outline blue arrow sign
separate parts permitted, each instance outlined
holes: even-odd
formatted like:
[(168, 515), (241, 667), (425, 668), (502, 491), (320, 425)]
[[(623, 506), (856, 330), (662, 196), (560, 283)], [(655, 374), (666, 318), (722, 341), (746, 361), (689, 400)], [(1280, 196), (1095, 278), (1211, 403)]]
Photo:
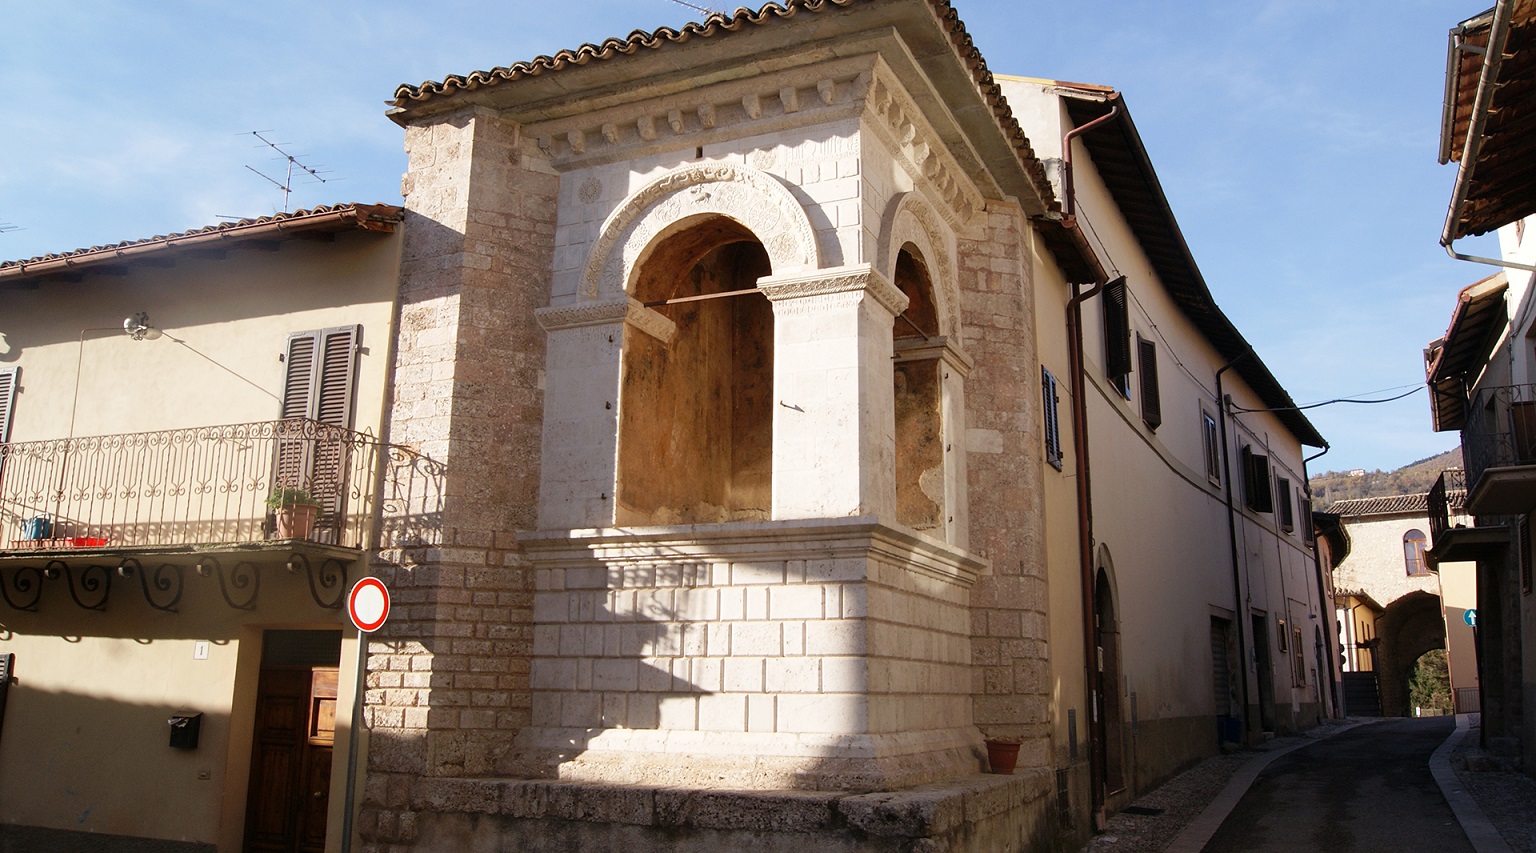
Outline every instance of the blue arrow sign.
[(1463, 620), (1467, 625), (1475, 628), (1477, 625), (1477, 613), (1476, 609), (1466, 609), (1463, 614)]

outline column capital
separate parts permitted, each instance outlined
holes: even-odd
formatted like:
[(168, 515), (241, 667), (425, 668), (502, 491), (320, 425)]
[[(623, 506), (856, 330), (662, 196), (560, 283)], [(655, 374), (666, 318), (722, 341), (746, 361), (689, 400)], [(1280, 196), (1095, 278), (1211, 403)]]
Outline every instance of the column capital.
[(541, 327), (546, 331), (610, 324), (624, 322), (665, 343), (670, 341), (677, 331), (673, 321), (630, 296), (617, 299), (552, 306), (536, 309), (535, 314)]
[(897, 339), (894, 344), (894, 360), (898, 362), (937, 359), (959, 372), (962, 377), (969, 375), (974, 366), (974, 360), (968, 355), (955, 338), (947, 336), (939, 336), (925, 339), (915, 338)]
[(774, 303), (809, 297), (848, 293), (866, 292), (895, 317), (905, 310), (909, 300), (900, 290), (885, 280), (871, 265), (863, 264), (818, 270), (813, 272), (781, 276), (767, 276), (758, 280), (758, 287)]

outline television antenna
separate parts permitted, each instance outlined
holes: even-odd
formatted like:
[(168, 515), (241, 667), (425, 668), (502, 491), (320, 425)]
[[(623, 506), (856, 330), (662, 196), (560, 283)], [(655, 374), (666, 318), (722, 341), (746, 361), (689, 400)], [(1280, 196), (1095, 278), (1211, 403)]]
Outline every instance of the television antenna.
[(279, 159), (285, 161), (286, 169), (284, 179), (280, 181), (248, 165), (244, 167), (271, 183), (283, 192), (284, 201), (283, 213), (289, 212), (289, 201), (292, 190), (292, 185), (296, 172), (308, 176), (321, 183), (328, 183), (321, 175), (331, 171), (309, 166), (297, 160), (298, 155), (291, 154), (262, 134), (273, 132), (269, 131), (253, 131), (249, 133), (279, 155)]
[(11, 232), (13, 231), (22, 230), (20, 227), (4, 221), (0, 219), (0, 234)]
[(693, 3), (686, 0), (671, 0), (677, 4), (689, 8), (704, 15), (722, 14), (711, 8)]

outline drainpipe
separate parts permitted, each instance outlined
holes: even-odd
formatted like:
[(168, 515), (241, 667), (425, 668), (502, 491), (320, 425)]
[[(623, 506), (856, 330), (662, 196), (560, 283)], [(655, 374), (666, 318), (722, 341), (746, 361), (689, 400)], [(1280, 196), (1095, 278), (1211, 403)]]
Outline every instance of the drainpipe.
[[(1320, 560), (1320, 550), (1317, 546), (1317, 534), (1315, 523), (1310, 533), (1313, 539), (1313, 557), (1319, 594), (1319, 619), (1334, 620), (1332, 603), (1328, 597), (1323, 573), (1325, 569)], [(1335, 703), (1335, 716), (1339, 716), (1338, 711), (1338, 682), (1337, 673), (1338, 655), (1330, 639), (1334, 636), (1333, 629), (1323, 631), (1327, 646), (1327, 662), (1329, 685), (1329, 694)], [(1306, 497), (1310, 504), (1312, 496), (1308, 464), (1326, 454), (1331, 448), (1326, 445), (1319, 453), (1303, 459), (1303, 476), (1306, 483)], [(1326, 569), (1331, 572), (1331, 566)]]
[(1085, 698), (1088, 704), (1088, 756), (1092, 810), (1097, 821), (1101, 818), (1104, 803), (1103, 780), (1098, 761), (1103, 748), (1099, 741), (1096, 665), (1096, 647), (1094, 633), (1095, 606), (1090, 472), (1081, 310), (1082, 303), (1100, 293), (1107, 284), (1099, 282), (1086, 291), (1078, 291), (1074, 284), (1074, 294), (1067, 306), (1070, 384), (1072, 400), (1072, 434), (1077, 464), (1075, 480), (1084, 654)]
[[(1104, 780), (1099, 764), (1105, 748), (1100, 742), (1096, 686), (1096, 652), (1094, 638), (1095, 596), (1089, 450), (1081, 309), (1082, 303), (1096, 296), (1108, 285), (1101, 280), (1084, 292), (1075, 284), (1067, 308), (1072, 404), (1072, 430), (1076, 459), (1076, 499), (1083, 634), (1085, 699), (1088, 703), (1088, 760), (1090, 772), (1091, 808), (1096, 824), (1102, 824), (1105, 799)], [(1116, 103), (1108, 114), (1066, 132), (1062, 138), (1064, 207), (1063, 226), (1070, 229), (1077, 228), (1072, 161), (1072, 143), (1077, 137), (1118, 117), (1122, 111)]]
[[(1498, 0), (1490, 27), (1488, 46), (1482, 51), (1458, 42), (1453, 43), (1448, 56), (1446, 106), (1450, 107), (1455, 96), (1451, 81), (1459, 50), (1483, 52), (1484, 58), (1470, 115), (1468, 130), (1453, 190), (1453, 195), (1440, 241), (1450, 257), (1460, 260), (1531, 272), (1536, 272), (1536, 265), (1463, 254), (1453, 250), (1458, 228), (1458, 213), (1470, 192), (1473, 171), (1483, 142), (1483, 123), (1491, 111), (1491, 100), (1498, 85), (1497, 76), (1504, 57), (1514, 0)], [(1443, 128), (1443, 132), (1449, 138), (1448, 128)]]
[(1254, 350), (1250, 347), (1242, 353), (1230, 360), (1216, 371), (1216, 394), (1218, 403), (1225, 498), (1229, 531), (1230, 556), (1234, 593), (1234, 605), (1241, 676), (1242, 698), (1241, 718), (1244, 724), (1242, 736), (1244, 743), (1248, 742), (1251, 731), (1251, 722), (1249, 718), (1250, 695), (1248, 683), (1249, 666), (1246, 637), (1248, 618), (1247, 609), (1244, 603), (1241, 579), (1241, 563), (1238, 547), (1228, 440), (1227, 418), (1230, 401), (1224, 394), (1223, 374), (1243, 359), (1252, 355)]
[(1064, 197), (1063, 226), (1069, 228), (1076, 228), (1075, 199), (1073, 177), (1072, 142), (1079, 136), (1117, 118), (1121, 112), (1119, 105), (1115, 102), (1119, 100), (1119, 93), (1113, 93), (1109, 100), (1112, 106), (1110, 112), (1079, 127), (1075, 127), (1065, 133), (1062, 139), (1063, 161), (1063, 183)]

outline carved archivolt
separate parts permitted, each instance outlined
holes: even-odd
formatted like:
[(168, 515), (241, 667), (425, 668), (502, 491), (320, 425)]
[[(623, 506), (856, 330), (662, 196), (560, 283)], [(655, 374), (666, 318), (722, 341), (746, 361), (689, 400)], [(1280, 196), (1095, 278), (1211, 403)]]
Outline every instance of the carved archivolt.
[(948, 229), (934, 210), (918, 193), (908, 192), (895, 197), (888, 206), (882, 224), (877, 257), (880, 269), (894, 281), (897, 257), (903, 246), (911, 244), (917, 248), (930, 273), (941, 334), (958, 340), (961, 336), (960, 303), (957, 285), (958, 275)]
[(798, 201), (778, 179), (757, 169), (727, 162), (681, 166), (635, 192), (605, 221), (584, 269), (579, 292), (584, 300), (615, 298), (627, 291), (630, 277), (657, 238), (676, 230), (683, 222), (707, 215), (725, 216), (743, 225), (756, 235), (769, 255), (774, 275), (813, 270), (821, 265), (813, 227)]

